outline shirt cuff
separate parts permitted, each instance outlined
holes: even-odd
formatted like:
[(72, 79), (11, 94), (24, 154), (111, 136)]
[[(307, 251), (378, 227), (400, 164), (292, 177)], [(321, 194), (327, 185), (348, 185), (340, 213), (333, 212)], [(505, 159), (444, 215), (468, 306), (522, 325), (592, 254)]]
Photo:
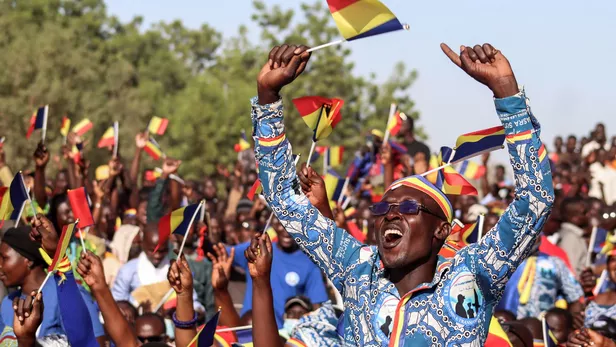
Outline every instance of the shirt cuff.
[(531, 115), (529, 103), (523, 88), (516, 94), (505, 98), (495, 98), (494, 101), (497, 113), (505, 130), (505, 134), (517, 134), (525, 132), (529, 132), (535, 130), (534, 122)]
[(251, 99), (251, 105), (253, 109), (253, 115), (257, 120), (262, 118), (267, 115), (277, 111), (282, 105), (282, 98), (273, 103), (262, 105), (258, 104), (258, 97), (256, 96)]

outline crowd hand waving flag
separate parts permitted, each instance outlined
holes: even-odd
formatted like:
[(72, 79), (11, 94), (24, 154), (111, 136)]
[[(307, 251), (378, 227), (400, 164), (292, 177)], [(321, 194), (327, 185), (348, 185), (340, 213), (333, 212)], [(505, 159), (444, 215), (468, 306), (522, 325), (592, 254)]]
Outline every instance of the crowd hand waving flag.
[(26, 134), (26, 138), (29, 139), (33, 131), (37, 129), (42, 129), (42, 141), (45, 142), (45, 135), (47, 124), (49, 105), (42, 106), (44, 107), (39, 107), (32, 115), (30, 119), (30, 124), (28, 130)]
[(155, 160), (158, 160), (165, 156), (164, 155), (164, 154), (160, 147), (160, 145), (151, 137), (150, 137), (144, 148), (144, 150), (149, 156)]
[(313, 141), (315, 142), (329, 136), (341, 119), (341, 115), (340, 111), (345, 102), (340, 99), (330, 99), (318, 96), (308, 96), (299, 98), (292, 100), (295, 106), (304, 121), (313, 132)]
[(115, 145), (115, 128), (111, 125), (105, 132), (99, 141), (97, 145), (98, 149), (99, 148), (111, 147)]
[(17, 223), (21, 215), (25, 202), (29, 200), (28, 192), (27, 192), (21, 172), (17, 172), (9, 187), (0, 187), (0, 228), (3, 225), (5, 220), (11, 220)]
[(452, 164), (477, 156), (484, 153), (503, 148), (503, 145), (506, 137), (504, 129), (502, 126), (495, 127), (460, 135), (456, 141), (455, 152), (451, 161)]
[(42, 256), (49, 265), (47, 269), (48, 273), (46, 279), (40, 287), (39, 292), (41, 291), (45, 283), (54, 272), (60, 273), (63, 282), (65, 279), (64, 273), (71, 270), (71, 264), (66, 253), (76, 226), (79, 222), (79, 218), (75, 222), (64, 226), (58, 242), (54, 257), (51, 259), (47, 253), (43, 249), (39, 249)]
[(241, 136), (238, 143), (234, 145), (234, 151), (238, 153), (242, 152), (251, 148), (250, 142), (248, 140), (245, 131), (242, 131)]
[(184, 236), (184, 240), (178, 254), (178, 258), (181, 255), (183, 246), (194, 220), (200, 218), (201, 206), (204, 202), (203, 201), (199, 203), (186, 206), (178, 209), (162, 217), (158, 223), (159, 231), (159, 242), (155, 250), (155, 253), (163, 243), (167, 242), (171, 234), (181, 235)]
[(148, 126), (148, 132), (152, 134), (160, 135), (164, 135), (165, 132), (167, 128), (169, 122), (168, 119), (155, 116), (153, 116)]
[(82, 136), (86, 134), (93, 127), (93, 123), (88, 119), (83, 119), (74, 126), (72, 131), (76, 133), (77, 135)]

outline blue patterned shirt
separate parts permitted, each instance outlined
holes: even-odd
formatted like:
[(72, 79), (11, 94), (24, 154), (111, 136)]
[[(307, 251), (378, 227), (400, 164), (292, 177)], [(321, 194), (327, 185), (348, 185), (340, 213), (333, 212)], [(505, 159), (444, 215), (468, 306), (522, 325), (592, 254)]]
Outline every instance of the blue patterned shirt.
[(296, 178), (296, 168), (292, 160), (292, 149), (284, 130), (282, 101), (260, 106), (256, 97), (252, 101), (253, 136), (256, 144), (255, 151), (265, 198), (285, 228), (294, 238), (300, 247), (325, 273), (344, 298), (344, 313), (340, 323), (345, 345), (378, 346), (480, 346), (485, 342), (493, 309), (502, 295), (506, 282), (519, 264), (527, 257), (551, 209), (554, 200), (550, 168), (547, 155), (538, 153), (545, 150), (539, 138), (540, 130), (539, 124), (531, 112), (524, 91), (514, 96), (495, 100), (496, 109), (507, 135), (507, 145), (516, 181), (516, 197), (494, 228), (478, 243), (464, 248), (452, 259), (440, 258), (432, 281), (420, 285), (409, 293), (399, 293), (382, 267), (377, 248), (361, 244), (344, 230), (336, 227), (335, 222), (322, 216), (303, 194), (293, 190), (293, 183)]

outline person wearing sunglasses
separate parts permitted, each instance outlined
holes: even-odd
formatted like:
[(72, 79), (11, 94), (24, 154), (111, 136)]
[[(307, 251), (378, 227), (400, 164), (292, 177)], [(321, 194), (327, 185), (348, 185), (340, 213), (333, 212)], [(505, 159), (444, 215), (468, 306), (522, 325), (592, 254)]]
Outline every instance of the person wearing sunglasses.
[(159, 342), (166, 343), (168, 340), (167, 336), (165, 332), (166, 326), (163, 317), (157, 314), (153, 313), (146, 313), (136, 318), (135, 326), (137, 337), (141, 343), (155, 342)]
[(545, 148), (539, 139), (540, 127), (530, 110), (524, 91), (519, 89), (512, 70), (506, 58), (489, 44), (461, 48), (460, 54), (456, 54), (446, 44), (440, 46), (451, 61), (476, 80), (489, 87), (494, 95), (497, 112), (507, 135), (506, 143), (516, 180), (515, 199), (493, 229), (478, 242), (459, 251), (452, 259), (437, 256), (451, 230), (453, 211), (450, 201), (444, 193), (421, 176), (411, 176), (394, 182), (372, 209), (377, 247), (361, 244), (319, 211), (326, 206), (317, 206), (313, 187), (320, 184), (313, 169), (303, 167), (299, 179), (303, 192), (294, 192), (293, 183), (298, 178), (292, 158), (292, 149), (285, 130), (280, 90), (299, 76), (306, 68), (310, 55), (305, 46), (284, 45), (273, 48), (257, 78), (258, 96), (252, 100), (252, 122), (254, 126), (255, 153), (264, 195), (270, 207), (299, 246), (325, 273), (344, 298), (344, 312), (339, 324), (339, 332), (346, 345), (381, 346), (484, 345), (494, 308), (504, 289), (505, 284), (518, 265), (527, 257), (551, 209), (554, 199), (550, 167)]

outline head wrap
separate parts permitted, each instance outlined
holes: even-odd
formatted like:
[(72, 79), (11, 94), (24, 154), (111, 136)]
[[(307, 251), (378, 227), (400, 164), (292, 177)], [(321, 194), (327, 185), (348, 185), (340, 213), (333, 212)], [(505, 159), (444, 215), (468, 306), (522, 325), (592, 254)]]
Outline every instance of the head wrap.
[(414, 175), (396, 181), (388, 188), (386, 192), (404, 186), (418, 190), (426, 194), (436, 202), (444, 214), (447, 221), (451, 223), (453, 218), (453, 208), (448, 198), (444, 193), (425, 178), (418, 175)]
[(35, 242), (30, 239), (29, 234), (32, 228), (25, 226), (15, 228), (11, 228), (6, 231), (1, 241), (5, 243), (21, 255), (34, 263), (34, 266), (47, 265), (39, 250), (40, 246)]

